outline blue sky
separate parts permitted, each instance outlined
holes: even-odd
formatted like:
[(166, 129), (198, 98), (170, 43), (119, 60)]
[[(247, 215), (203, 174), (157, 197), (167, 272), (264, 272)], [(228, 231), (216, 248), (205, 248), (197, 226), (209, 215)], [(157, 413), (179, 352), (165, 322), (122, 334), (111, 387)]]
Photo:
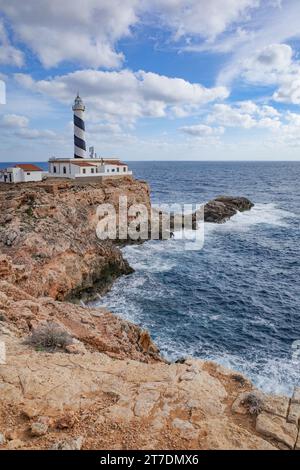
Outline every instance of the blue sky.
[(300, 160), (300, 0), (164, 0), (51, 0), (26, 0), (0, 0), (0, 80), (6, 84), (6, 104), (0, 104), (0, 124), (1, 138), (0, 161), (43, 161), (54, 155), (60, 157), (73, 156), (72, 104), (78, 90), (86, 105), (87, 145), (94, 146), (99, 156), (117, 156), (126, 160)]

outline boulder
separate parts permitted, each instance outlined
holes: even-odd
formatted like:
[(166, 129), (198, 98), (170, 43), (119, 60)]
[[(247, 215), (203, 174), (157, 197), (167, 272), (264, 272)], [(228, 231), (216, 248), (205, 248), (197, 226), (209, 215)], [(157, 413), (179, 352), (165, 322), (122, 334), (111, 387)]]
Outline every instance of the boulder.
[(15, 450), (20, 448), (24, 446), (24, 442), (19, 439), (13, 439), (15, 440), (11, 440), (8, 444), (8, 449), (11, 450)]
[(250, 200), (244, 197), (238, 197), (220, 196), (210, 201), (204, 206), (204, 221), (208, 222), (217, 223), (224, 223), (233, 216), (239, 211), (242, 212), (251, 209), (254, 205)]
[(83, 436), (79, 436), (78, 438), (71, 439), (67, 439), (60, 441), (59, 441), (52, 446), (50, 450), (81, 450), (84, 440)]
[(289, 423), (293, 423), (298, 426), (300, 422), (300, 404), (291, 402), (290, 406), (287, 420)]
[(281, 417), (269, 414), (270, 413), (263, 412), (257, 417), (256, 424), (256, 431), (261, 434), (267, 437), (274, 439), (280, 443), (283, 443), (291, 449), (293, 449), (295, 445), (297, 439), (298, 433), (298, 429), (295, 424), (287, 423), (285, 419)]
[(46, 423), (40, 422), (33, 422), (31, 426), (31, 434), (35, 437), (39, 437), (44, 435), (47, 434), (48, 429), (48, 425)]
[(291, 401), (295, 403), (296, 403), (300, 404), (300, 387), (295, 387), (292, 399)]

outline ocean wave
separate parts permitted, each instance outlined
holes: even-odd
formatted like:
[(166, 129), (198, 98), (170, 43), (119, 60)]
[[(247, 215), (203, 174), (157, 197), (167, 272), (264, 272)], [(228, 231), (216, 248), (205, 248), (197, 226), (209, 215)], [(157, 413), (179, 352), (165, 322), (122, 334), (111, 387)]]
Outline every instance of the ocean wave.
[(266, 204), (257, 204), (249, 211), (239, 212), (224, 224), (205, 223), (205, 232), (206, 234), (212, 231), (218, 230), (219, 231), (246, 231), (250, 230), (257, 225), (263, 225), (281, 227), (288, 227), (291, 220), (292, 219), (298, 218), (298, 216), (291, 212), (278, 208), (276, 204), (270, 203)]

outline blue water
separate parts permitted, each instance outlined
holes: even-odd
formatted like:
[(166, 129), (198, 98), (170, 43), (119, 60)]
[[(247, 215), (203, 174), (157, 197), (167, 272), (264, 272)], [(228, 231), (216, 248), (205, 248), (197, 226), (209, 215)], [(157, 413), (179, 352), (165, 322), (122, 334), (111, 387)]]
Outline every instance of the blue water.
[(300, 355), (293, 359), (293, 341), (300, 341), (300, 323), (299, 274), (300, 252), (299, 240), (300, 230), (300, 163), (208, 162), (138, 162), (129, 164), (136, 177), (147, 180), (151, 187), (151, 195), (153, 203), (201, 203), (221, 194), (248, 196), (256, 205), (252, 210), (238, 215), (224, 225), (206, 224), (204, 249), (197, 251), (186, 251), (184, 240), (153, 241), (137, 246), (125, 247), (123, 253), (135, 270), (132, 275), (119, 278), (111, 290), (98, 304), (105, 305), (113, 311), (149, 330), (164, 355), (171, 360), (189, 355), (205, 359), (210, 359), (244, 373), (252, 379), (256, 385), (268, 392), (290, 394), (294, 385), (300, 385)]
[(149, 181), (153, 203), (201, 203), (220, 194), (248, 196), (256, 205), (250, 212), (239, 214), (224, 225), (206, 224), (204, 249), (197, 251), (186, 251), (183, 240), (152, 241), (140, 246), (129, 246), (122, 251), (135, 270), (134, 274), (118, 279), (110, 292), (97, 304), (105, 305), (115, 312), (149, 330), (164, 355), (171, 360), (188, 355), (212, 360), (247, 374), (259, 387), (268, 392), (290, 394), (294, 385), (300, 384), (300, 353), (298, 361), (292, 358), (292, 343), (300, 339), (299, 261), (300, 257), (299, 237), (300, 207), (300, 163), (258, 163), (154, 162), (129, 164), (137, 177)]

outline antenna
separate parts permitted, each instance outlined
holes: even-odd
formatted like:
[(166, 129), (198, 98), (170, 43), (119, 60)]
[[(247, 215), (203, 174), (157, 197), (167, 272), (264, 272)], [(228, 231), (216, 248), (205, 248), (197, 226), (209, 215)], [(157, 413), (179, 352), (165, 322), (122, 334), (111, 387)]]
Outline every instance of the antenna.
[(90, 158), (94, 158), (94, 146), (90, 146), (92, 147), (89, 147), (89, 150)]

